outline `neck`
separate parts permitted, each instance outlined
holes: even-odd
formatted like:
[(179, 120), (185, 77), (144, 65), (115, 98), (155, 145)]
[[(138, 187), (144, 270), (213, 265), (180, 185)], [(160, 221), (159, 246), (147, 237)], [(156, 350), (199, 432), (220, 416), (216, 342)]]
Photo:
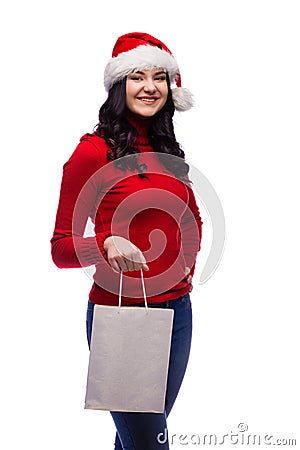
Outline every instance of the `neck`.
[(148, 135), (150, 124), (151, 126), (151, 118), (146, 118), (135, 114), (130, 111), (127, 111), (125, 116), (128, 121), (135, 129), (137, 133), (136, 142), (139, 145), (145, 145), (149, 143)]

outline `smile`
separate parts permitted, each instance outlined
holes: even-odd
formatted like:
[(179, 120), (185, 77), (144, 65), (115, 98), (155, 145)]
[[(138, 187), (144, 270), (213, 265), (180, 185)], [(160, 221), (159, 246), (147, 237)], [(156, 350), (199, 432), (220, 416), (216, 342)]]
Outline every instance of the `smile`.
[(152, 97), (153, 98), (146, 97), (142, 97), (137, 99), (143, 102), (148, 104), (152, 104), (156, 102), (159, 99), (155, 97), (156, 98)]

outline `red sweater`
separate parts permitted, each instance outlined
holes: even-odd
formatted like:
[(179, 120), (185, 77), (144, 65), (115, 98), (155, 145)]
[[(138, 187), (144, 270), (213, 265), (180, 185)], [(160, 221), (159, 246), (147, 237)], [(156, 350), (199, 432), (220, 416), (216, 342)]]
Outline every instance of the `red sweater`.
[[(202, 223), (194, 195), (190, 186), (177, 179), (159, 160), (147, 139), (148, 121), (138, 121), (132, 122), (138, 131), (136, 146), (140, 152), (138, 162), (147, 166), (145, 177), (140, 177), (136, 170), (121, 170), (106, 158), (108, 147), (104, 140), (94, 133), (84, 135), (71, 157), (64, 165), (60, 196), (54, 232), (51, 240), (53, 261), (59, 268), (74, 268), (95, 265), (94, 281), (89, 297), (90, 301), (99, 304), (116, 305), (118, 301), (119, 274), (113, 271), (107, 260), (103, 245), (104, 240), (111, 235), (122, 236), (134, 243), (143, 253), (150, 270), (144, 273), (147, 298), (149, 303), (171, 300), (183, 295), (189, 291), (185, 267), (191, 267), (193, 275), (197, 251), (200, 249)], [(124, 272), (122, 305), (140, 303), (143, 297), (140, 272)], [(94, 236), (85, 237), (85, 229), (89, 217), (93, 221), (94, 227)]]

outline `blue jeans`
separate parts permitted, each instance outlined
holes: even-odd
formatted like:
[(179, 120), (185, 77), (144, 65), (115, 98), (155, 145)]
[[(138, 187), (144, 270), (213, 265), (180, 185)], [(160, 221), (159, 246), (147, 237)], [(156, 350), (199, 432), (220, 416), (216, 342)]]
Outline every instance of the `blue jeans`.
[[(189, 293), (174, 300), (161, 303), (149, 304), (149, 307), (169, 308), (174, 310), (174, 316), (170, 356), (165, 407), (165, 414), (151, 413), (134, 413), (110, 412), (117, 428), (115, 443), (115, 450), (169, 450), (167, 431), (167, 418), (174, 404), (184, 377), (189, 357), (192, 333), (192, 311)], [(89, 347), (91, 339), (93, 315), (94, 304), (88, 301), (87, 318), (86, 324), (87, 328), (87, 336)]]

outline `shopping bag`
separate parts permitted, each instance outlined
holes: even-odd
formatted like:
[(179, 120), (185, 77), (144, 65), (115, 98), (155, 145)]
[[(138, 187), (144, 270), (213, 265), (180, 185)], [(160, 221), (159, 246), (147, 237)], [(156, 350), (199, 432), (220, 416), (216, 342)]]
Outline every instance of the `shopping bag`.
[(119, 306), (109, 306), (95, 305), (87, 380), (85, 404), (85, 409), (91, 409), (130, 412), (147, 412), (164, 413), (172, 329), (174, 312), (172, 309), (150, 308), (147, 303), (143, 274), (141, 269), (141, 281), (143, 290), (145, 307), (121, 306), (122, 286), (123, 273), (120, 274), (119, 300)]

